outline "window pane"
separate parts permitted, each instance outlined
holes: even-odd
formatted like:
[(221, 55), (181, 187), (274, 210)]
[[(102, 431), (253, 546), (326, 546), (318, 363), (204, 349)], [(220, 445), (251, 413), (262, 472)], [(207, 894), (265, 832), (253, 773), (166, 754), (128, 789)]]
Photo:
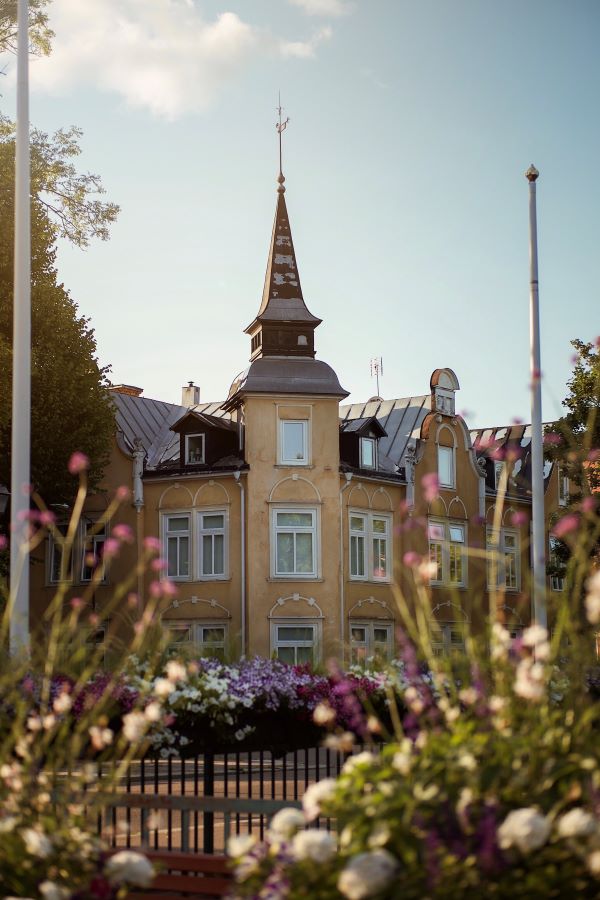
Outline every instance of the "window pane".
[(167, 557), (168, 567), (167, 574), (170, 576), (177, 576), (178, 574), (177, 538), (169, 537), (167, 544)]
[(378, 578), (382, 578), (387, 576), (387, 544), (385, 540), (377, 539), (373, 539), (373, 577)]
[(366, 642), (366, 628), (362, 627), (355, 626), (351, 628), (351, 640), (355, 642)]
[(276, 569), (278, 573), (293, 573), (294, 569), (294, 535), (286, 533), (279, 533), (277, 536), (277, 552)]
[(379, 628), (375, 627), (373, 633), (374, 641), (380, 643), (387, 643), (389, 633), (387, 628)]
[(202, 541), (202, 573), (205, 575), (213, 574), (213, 561), (212, 557), (213, 539), (212, 535), (204, 535)]
[(428, 530), (429, 538), (433, 540), (444, 540), (444, 526), (439, 523), (429, 523)]
[(313, 628), (310, 626), (278, 626), (278, 641), (294, 642), (307, 641), (312, 643), (313, 639)]
[(358, 576), (365, 576), (364, 543), (364, 537), (360, 536), (351, 536), (351, 575)]
[(224, 536), (219, 534), (214, 536), (213, 540), (214, 556), (214, 574), (219, 575), (224, 574)]
[(355, 516), (351, 516), (350, 521), (350, 526), (353, 531), (364, 531), (364, 521), (363, 517)]
[(442, 548), (440, 544), (434, 543), (430, 543), (430, 561), (435, 562), (437, 569), (436, 573), (432, 576), (431, 580), (438, 581), (442, 581)]
[(451, 544), (449, 550), (450, 574), (450, 583), (462, 583), (462, 552), (461, 548)]
[(313, 572), (312, 534), (308, 533), (300, 533), (296, 535), (296, 572), (304, 574), (308, 574)]
[(387, 529), (387, 520), (383, 519), (375, 518), (373, 520), (373, 531), (376, 533), (381, 533), (385, 534)]
[(373, 468), (375, 464), (375, 453), (374, 440), (367, 438), (361, 438), (361, 461), (363, 467)]
[(281, 647), (281, 646), (277, 648), (277, 657), (282, 661), (289, 664), (294, 665), (296, 661), (295, 658), (295, 650), (293, 646), (287, 647)]
[(438, 446), (438, 475), (440, 484), (446, 486), (452, 486), (454, 482), (453, 473), (453, 448), (444, 447)]
[(188, 576), (189, 572), (189, 540), (187, 536), (183, 536), (178, 539), (179, 547), (179, 575), (183, 577)]
[(504, 538), (505, 547), (516, 548), (516, 536), (511, 534), (505, 533)]
[(205, 515), (202, 517), (203, 529), (205, 530), (224, 529), (224, 515), (220, 514), (211, 514), (209, 515)]
[(450, 541), (464, 543), (464, 529), (462, 526), (450, 525)]
[(188, 531), (188, 516), (184, 517), (170, 517), (168, 520), (168, 531)]
[(296, 651), (297, 663), (300, 664), (311, 663), (313, 660), (313, 650), (312, 646), (310, 647), (298, 647)]
[(283, 421), (283, 449), (282, 458), (285, 460), (304, 460), (305, 455), (304, 448), (304, 436), (305, 422), (289, 422)]
[(277, 512), (277, 527), (312, 527), (313, 521), (313, 513), (289, 513)]
[(222, 627), (204, 627), (202, 630), (202, 638), (204, 643), (224, 643), (225, 635), (225, 629)]
[(193, 463), (203, 462), (204, 456), (204, 435), (187, 435), (187, 442), (188, 462)]

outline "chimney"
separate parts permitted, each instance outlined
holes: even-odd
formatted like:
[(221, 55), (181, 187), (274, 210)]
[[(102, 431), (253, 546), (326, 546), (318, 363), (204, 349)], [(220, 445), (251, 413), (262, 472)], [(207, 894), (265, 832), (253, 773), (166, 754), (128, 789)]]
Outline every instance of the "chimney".
[(119, 384), (117, 385), (111, 385), (110, 390), (116, 393), (118, 393), (131, 396), (138, 397), (142, 394), (143, 388), (131, 385), (123, 384)]
[(182, 405), (189, 408), (198, 405), (200, 402), (200, 387), (195, 385), (193, 381), (189, 381), (187, 385), (182, 388)]

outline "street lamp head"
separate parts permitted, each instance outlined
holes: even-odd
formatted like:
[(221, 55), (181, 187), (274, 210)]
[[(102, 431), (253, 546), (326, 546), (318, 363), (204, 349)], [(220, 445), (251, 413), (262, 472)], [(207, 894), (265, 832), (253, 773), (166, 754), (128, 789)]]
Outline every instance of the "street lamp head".
[(536, 181), (539, 176), (539, 172), (532, 163), (527, 170), (525, 175), (529, 182), (532, 183)]

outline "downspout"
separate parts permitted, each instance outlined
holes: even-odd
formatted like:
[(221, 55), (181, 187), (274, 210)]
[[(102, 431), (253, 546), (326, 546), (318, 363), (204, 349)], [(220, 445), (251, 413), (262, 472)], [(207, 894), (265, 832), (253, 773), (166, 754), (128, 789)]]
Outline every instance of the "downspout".
[(245, 492), (243, 483), (240, 477), (242, 473), (238, 470), (233, 474), (236, 482), (241, 491), (240, 499), (241, 505), (240, 515), (241, 521), (241, 652), (241, 658), (245, 657), (246, 653), (246, 545), (245, 512)]
[(143, 476), (145, 451), (140, 438), (135, 438), (134, 443), (134, 449), (132, 454), (133, 462), (133, 505), (136, 511), (136, 533), (137, 555), (137, 592), (141, 602), (144, 589), (144, 571), (141, 561), (143, 557), (144, 522), (144, 499)]
[(340, 630), (341, 662), (343, 668), (345, 653), (345, 605), (344, 582), (344, 544), (343, 539), (344, 527), (343, 504), (342, 496), (345, 491), (350, 485), (353, 475), (350, 471), (345, 473), (346, 482), (339, 491), (340, 509)]

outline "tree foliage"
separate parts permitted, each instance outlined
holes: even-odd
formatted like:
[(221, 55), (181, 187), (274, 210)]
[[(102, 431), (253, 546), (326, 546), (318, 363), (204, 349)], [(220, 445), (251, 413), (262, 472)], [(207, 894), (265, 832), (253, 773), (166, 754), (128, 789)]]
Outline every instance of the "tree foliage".
[[(90, 485), (97, 485), (107, 462), (114, 428), (114, 413), (108, 390), (107, 369), (100, 366), (96, 358), (96, 342), (89, 320), (79, 314), (77, 306), (57, 277), (55, 239), (57, 229), (40, 197), (33, 195), (31, 207), (32, 240), (31, 279), (32, 297), (32, 482), (48, 503), (71, 502), (75, 485), (67, 470), (68, 459), (75, 449), (86, 453), (91, 459)], [(6, 140), (0, 143), (0, 482), (10, 484), (10, 445), (12, 346), (14, 194), (14, 144)]]
[[(29, 0), (28, 8), (29, 16), (29, 29), (30, 51), (37, 55), (49, 55), (51, 47), (51, 40), (54, 35), (49, 26), (46, 10), (49, 0)], [(15, 52), (17, 41), (17, 0), (0, 0), (0, 51), (6, 51)]]

